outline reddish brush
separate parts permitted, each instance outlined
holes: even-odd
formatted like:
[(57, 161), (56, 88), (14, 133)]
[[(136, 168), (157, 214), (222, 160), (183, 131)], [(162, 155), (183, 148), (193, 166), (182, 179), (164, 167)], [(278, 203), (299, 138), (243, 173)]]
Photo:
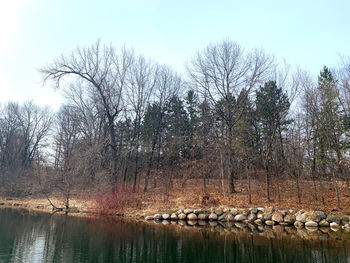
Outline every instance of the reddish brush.
[(100, 193), (95, 196), (94, 201), (94, 211), (100, 214), (111, 215), (122, 214), (126, 208), (133, 207), (138, 204), (138, 192), (133, 191), (133, 187), (126, 186), (123, 188), (119, 186), (114, 186), (111, 192)]

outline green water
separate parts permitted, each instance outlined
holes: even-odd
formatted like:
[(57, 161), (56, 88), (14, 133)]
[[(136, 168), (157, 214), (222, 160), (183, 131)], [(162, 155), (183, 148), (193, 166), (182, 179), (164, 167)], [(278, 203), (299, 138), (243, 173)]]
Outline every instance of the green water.
[(79, 218), (62, 215), (52, 215), (12, 209), (0, 209), (0, 262), (169, 262), (297, 262), (350, 262), (350, 238), (346, 235), (316, 235), (307, 239), (300, 238), (293, 229), (289, 235), (282, 231), (280, 235), (276, 233), (271, 229), (265, 232), (241, 230), (233, 227), (224, 228), (219, 226), (202, 228), (190, 228), (189, 226), (167, 225), (139, 222), (132, 222), (125, 220), (86, 218)]

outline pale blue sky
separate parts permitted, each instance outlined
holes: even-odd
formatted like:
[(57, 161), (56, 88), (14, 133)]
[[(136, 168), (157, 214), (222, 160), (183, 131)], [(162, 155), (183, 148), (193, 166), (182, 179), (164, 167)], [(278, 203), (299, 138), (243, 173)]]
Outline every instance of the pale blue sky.
[(339, 59), (338, 54), (350, 55), (350, 1), (345, 0), (293, 1), (262, 0), (230, 1), (192, 1), (188, 0), (166, 1), (134, 1), (44, 0), (13, 0), (2, 1), (0, 11), (0, 103), (9, 100), (22, 101), (30, 98), (40, 105), (50, 104), (56, 110), (61, 101), (59, 94), (50, 89), (50, 85), (42, 86), (41, 77), (36, 70), (64, 52), (68, 54), (79, 45), (89, 45), (99, 39), (107, 44), (111, 43), (117, 48), (122, 46), (133, 47), (135, 51), (162, 63), (168, 64), (180, 72), (184, 71), (184, 64), (197, 51), (209, 44), (227, 38), (238, 42), (247, 49), (262, 48), (275, 55), (279, 59), (284, 59), (294, 66), (299, 66), (316, 76), (323, 65), (335, 67)]

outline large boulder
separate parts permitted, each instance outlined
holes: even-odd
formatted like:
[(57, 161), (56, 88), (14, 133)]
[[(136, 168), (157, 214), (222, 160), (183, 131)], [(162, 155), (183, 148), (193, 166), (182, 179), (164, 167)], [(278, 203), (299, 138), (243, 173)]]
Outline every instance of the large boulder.
[(286, 216), (284, 218), (284, 222), (290, 224), (294, 224), (294, 223), (296, 220), (295, 215), (291, 214), (286, 214)]
[(209, 220), (212, 221), (218, 220), (216, 219), (218, 218), (217, 214), (213, 213), (212, 212), (209, 216)]
[(241, 214), (247, 217), (250, 212), (251, 211), (247, 208), (243, 208), (239, 210), (240, 214)]
[(250, 213), (247, 218), (248, 221), (251, 222), (255, 221), (257, 218), (256, 214), (252, 213)]
[(252, 214), (257, 214), (258, 213), (258, 209), (256, 208), (249, 208), (249, 212)]
[(271, 225), (269, 226), (275, 225), (275, 221), (270, 220), (266, 220), (265, 223), (267, 225)]
[(322, 227), (328, 227), (329, 226), (329, 222), (327, 220), (323, 219), (319, 222), (319, 226)]
[(305, 224), (306, 227), (317, 227), (318, 225), (318, 223), (313, 221), (307, 221)]
[(257, 219), (253, 222), (257, 225), (262, 225), (262, 223), (263, 223), (261, 219)]
[(190, 220), (197, 220), (197, 215), (195, 213), (191, 213), (187, 215), (187, 219)]
[(272, 220), (272, 213), (266, 212), (264, 212), (263, 217), (263, 218), (265, 221), (268, 220)]
[(307, 219), (307, 215), (304, 213), (300, 214), (297, 214), (296, 217), (296, 221), (303, 222), (301, 223), (306, 223)]
[(216, 209), (215, 209), (214, 213), (218, 216), (222, 215), (223, 214), (223, 210), (220, 208)]
[(162, 219), (165, 220), (166, 220), (170, 219), (170, 215), (165, 213), (165, 214), (162, 215)]
[(229, 213), (226, 218), (227, 221), (234, 221), (234, 215), (230, 213)]
[(193, 212), (193, 210), (191, 209), (185, 209), (183, 213), (187, 215)]
[(218, 218), (218, 221), (226, 221), (227, 214), (225, 213), (221, 214)]
[(179, 209), (176, 213), (178, 215), (184, 212), (184, 210), (183, 209)]
[(182, 220), (186, 219), (186, 214), (185, 213), (181, 213), (178, 215), (178, 219)]
[(320, 219), (326, 219), (327, 216), (325, 212), (320, 210), (316, 211), (315, 210), (315, 214), (319, 216), (320, 217), (322, 218)]
[(324, 215), (320, 212), (322, 211), (317, 211), (317, 214), (316, 211), (312, 211), (312, 212), (305, 213), (307, 217), (307, 221), (312, 221), (317, 223), (320, 222)]
[(199, 214), (198, 217), (199, 220), (207, 220), (208, 219), (208, 215), (206, 214)]
[(304, 225), (304, 223), (300, 221), (295, 221), (294, 226), (297, 228), (302, 228)]
[(246, 216), (242, 214), (239, 214), (235, 216), (234, 219), (236, 221), (243, 221), (247, 219), (247, 217)]
[(329, 223), (335, 222), (336, 223), (339, 225), (340, 225), (340, 217), (335, 215), (328, 215), (326, 219)]
[(283, 221), (283, 215), (279, 212), (274, 212), (272, 216), (272, 220), (278, 223), (284, 222)]
[(175, 214), (177, 213), (172, 213), (170, 217), (171, 220), (177, 220), (178, 218), (179, 217)]
[(331, 222), (330, 224), (330, 228), (333, 229), (338, 229), (340, 227), (338, 223), (334, 222)]
[(162, 215), (160, 214), (155, 214), (153, 217), (154, 220), (161, 220), (162, 219)]
[(236, 208), (232, 208), (231, 210), (231, 214), (234, 216), (236, 216), (238, 214), (238, 210)]

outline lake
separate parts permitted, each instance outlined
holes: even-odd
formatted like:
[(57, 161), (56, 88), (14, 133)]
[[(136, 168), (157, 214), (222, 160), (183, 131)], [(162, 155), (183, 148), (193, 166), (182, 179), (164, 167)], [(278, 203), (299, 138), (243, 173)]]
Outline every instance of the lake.
[(165, 225), (131, 220), (108, 218), (85, 218), (57, 214), (53, 215), (25, 210), (2, 208), (0, 212), (0, 262), (165, 262), (256, 262), (350, 262), (350, 233), (321, 231), (309, 232), (305, 229), (299, 230), (292, 228), (273, 228), (257, 229), (240, 226), (225, 226), (215, 225), (203, 227), (174, 224)]

